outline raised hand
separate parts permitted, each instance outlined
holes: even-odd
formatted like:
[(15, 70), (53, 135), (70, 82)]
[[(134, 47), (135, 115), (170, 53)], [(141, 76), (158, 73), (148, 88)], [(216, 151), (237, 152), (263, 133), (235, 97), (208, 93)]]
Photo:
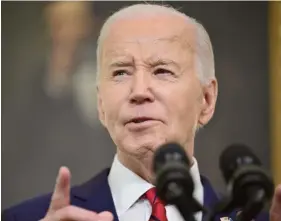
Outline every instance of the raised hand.
[(82, 221), (113, 221), (113, 215), (109, 212), (106, 211), (98, 214), (92, 211), (86, 210), (82, 208), (70, 205), (70, 181), (71, 175), (69, 169), (65, 167), (61, 167), (58, 174), (56, 182), (55, 187), (51, 200), (49, 208), (45, 217), (41, 221), (65, 221), (69, 220)]
[(274, 195), (272, 205), (270, 211), (270, 221), (281, 221), (281, 184), (279, 184), (276, 189)]

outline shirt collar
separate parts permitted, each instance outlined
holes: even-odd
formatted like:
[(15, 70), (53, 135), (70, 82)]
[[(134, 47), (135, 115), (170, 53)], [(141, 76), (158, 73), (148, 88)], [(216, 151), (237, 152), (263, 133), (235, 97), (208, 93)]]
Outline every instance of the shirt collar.
[[(149, 183), (133, 172), (129, 169), (124, 166), (119, 160), (117, 155), (115, 155), (111, 169), (108, 178), (109, 185), (111, 190), (113, 199), (116, 209), (117, 215), (120, 216), (126, 212), (146, 191), (153, 187), (153, 185)], [(202, 186), (200, 178), (200, 175), (197, 162), (195, 158), (193, 158), (193, 164), (190, 169), (190, 173), (193, 179), (194, 184), (194, 192), (193, 194), (195, 198), (198, 198), (198, 193), (202, 190)], [(201, 199), (197, 199), (201, 203), (203, 203)]]

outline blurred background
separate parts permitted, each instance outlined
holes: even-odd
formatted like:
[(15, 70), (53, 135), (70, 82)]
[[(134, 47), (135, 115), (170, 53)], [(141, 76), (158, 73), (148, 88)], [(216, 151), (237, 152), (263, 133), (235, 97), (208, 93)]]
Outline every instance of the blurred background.
[[(115, 148), (109, 136), (97, 119), (95, 90), (96, 42), (100, 27), (108, 16), (121, 7), (132, 4), (132, 2), (38, 2), (11, 2), (1, 2), (2, 8), (2, 157), (2, 209), (26, 199), (52, 191), (58, 170), (61, 165), (67, 165), (72, 173), (72, 184), (79, 184), (93, 176), (105, 167), (110, 166), (115, 152)], [(209, 177), (216, 189), (223, 192), (225, 187), (218, 166), (218, 158), (221, 152), (227, 145), (239, 142), (250, 146), (262, 161), (266, 169), (270, 170), (277, 181), (281, 183), (281, 31), (281, 2), (174, 2), (166, 2), (193, 17), (204, 25), (210, 35), (214, 49), (216, 65), (216, 74), (219, 84), (219, 94), (216, 112), (213, 120), (197, 135), (195, 155), (199, 162), (201, 173)]]

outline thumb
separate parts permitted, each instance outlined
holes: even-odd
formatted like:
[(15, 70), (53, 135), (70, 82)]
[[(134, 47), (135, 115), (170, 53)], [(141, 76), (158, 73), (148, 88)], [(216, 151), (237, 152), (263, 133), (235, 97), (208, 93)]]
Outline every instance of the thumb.
[(66, 167), (61, 167), (58, 174), (53, 194), (51, 200), (48, 212), (49, 213), (47, 214), (52, 213), (70, 204), (70, 179), (71, 175), (69, 169)]
[(114, 218), (113, 217), (112, 213), (107, 211), (103, 211), (105, 212), (102, 212), (98, 214), (100, 219), (100, 220), (105, 221), (113, 221)]

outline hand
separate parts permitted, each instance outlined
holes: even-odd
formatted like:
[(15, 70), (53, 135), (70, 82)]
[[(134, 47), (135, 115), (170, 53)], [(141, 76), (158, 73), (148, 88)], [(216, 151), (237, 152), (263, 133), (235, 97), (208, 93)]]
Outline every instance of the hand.
[(274, 195), (272, 205), (270, 211), (270, 221), (281, 221), (281, 184), (279, 184), (276, 189)]
[(113, 221), (113, 215), (109, 212), (96, 213), (92, 211), (86, 210), (85, 209), (70, 205), (70, 178), (71, 174), (67, 167), (61, 167), (58, 174), (55, 187), (47, 214), (41, 221), (62, 221), (66, 220), (81, 221)]

